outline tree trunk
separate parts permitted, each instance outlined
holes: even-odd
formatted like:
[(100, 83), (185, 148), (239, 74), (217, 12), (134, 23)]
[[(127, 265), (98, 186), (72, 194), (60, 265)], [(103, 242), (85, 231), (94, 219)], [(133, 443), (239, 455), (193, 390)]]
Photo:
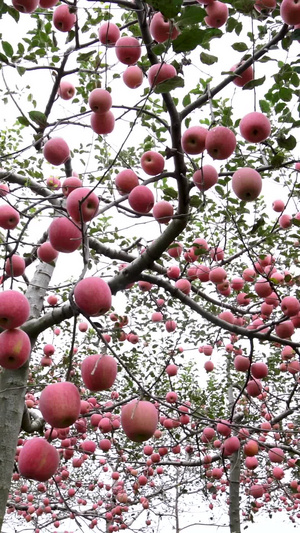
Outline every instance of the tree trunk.
[(229, 499), (230, 497), (229, 513), (230, 533), (240, 533), (240, 500), (239, 490), (240, 484), (240, 452), (239, 450), (230, 456), (230, 482)]

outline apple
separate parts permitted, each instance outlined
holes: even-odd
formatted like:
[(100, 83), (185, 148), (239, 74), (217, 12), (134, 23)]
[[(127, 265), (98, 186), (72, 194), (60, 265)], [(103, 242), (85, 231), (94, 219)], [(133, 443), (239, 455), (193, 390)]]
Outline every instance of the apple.
[(177, 365), (173, 364), (169, 364), (166, 368), (166, 373), (167, 373), (169, 377), (173, 377), (173, 376), (177, 375), (178, 369)]
[(127, 437), (134, 442), (143, 442), (152, 437), (157, 427), (158, 421), (158, 412), (155, 406), (150, 401), (137, 400), (133, 400), (127, 404), (123, 405), (121, 412), (121, 425)]
[(17, 328), (21, 326), (28, 320), (30, 313), (30, 307), (29, 302), (26, 297), (21, 293), (17, 291), (13, 290), (6, 290), (0, 293), (0, 327), (4, 329), (12, 329)]
[(205, 7), (208, 16), (204, 18), (205, 23), (209, 26), (215, 28), (219, 28), (224, 25), (228, 18), (228, 9), (227, 5), (222, 2), (216, 0)]
[(252, 376), (256, 379), (260, 379), (265, 378), (268, 374), (268, 367), (265, 363), (261, 362), (251, 363), (251, 372)]
[(280, 5), (280, 14), (282, 19), (286, 24), (294, 26), (295, 25), (300, 23), (300, 5), (298, 1), (299, 0), (283, 0)]
[(250, 495), (255, 498), (259, 498), (262, 497), (265, 492), (265, 491), (263, 486), (258, 484), (254, 484), (256, 485), (251, 485), (250, 490)]
[(115, 44), (115, 49), (116, 55), (119, 61), (124, 64), (128, 65), (132, 65), (137, 62), (140, 57), (141, 53), (141, 47), (139, 42), (137, 38), (131, 37), (120, 37)]
[(87, 222), (93, 219), (97, 215), (98, 211), (99, 203), (99, 199), (97, 195), (90, 189), (85, 187), (81, 187), (75, 189), (71, 191), (67, 198), (66, 204), (66, 208), (71, 218), (77, 222)]
[(257, 112), (251, 112), (244, 116), (241, 120), (239, 126), (242, 137), (249, 142), (253, 143), (257, 143), (261, 142), (265, 140), (270, 136), (271, 130), (271, 125), (269, 120), (263, 113)]
[(102, 44), (107, 45), (115, 45), (120, 36), (120, 31), (117, 25), (109, 21), (107, 22), (102, 23), (98, 30), (99, 39)]
[(45, 421), (53, 427), (58, 428), (67, 428), (76, 421), (80, 413), (81, 401), (79, 392), (76, 386), (70, 382), (59, 382), (47, 385), (43, 390), (40, 396), (39, 403), (39, 408)]
[[(43, 154), (46, 160), (54, 166), (58, 166), (65, 163), (70, 157), (70, 151), (68, 145), (64, 139), (58, 137), (54, 137), (46, 142), (43, 149)], [(66, 7), (68, 6), (62, 5), (61, 7)]]
[(256, 380), (249, 380), (246, 387), (247, 393), (252, 397), (256, 397), (260, 395), (262, 391), (262, 385), (259, 379), (254, 379)]
[(300, 303), (298, 299), (294, 297), (290, 296), (289, 296), (282, 298), (281, 304), (281, 308), (284, 314), (287, 316), (291, 317), (297, 315), (300, 310)]
[(142, 168), (145, 173), (151, 176), (155, 176), (163, 172), (163, 170), (165, 165), (165, 161), (162, 155), (159, 153), (152, 151), (146, 151), (142, 156), (140, 161), (141, 165)]
[(47, 357), (51, 357), (55, 352), (55, 349), (53, 345), (51, 344), (46, 344), (43, 348), (44, 355)]
[(78, 326), (79, 331), (82, 332), (86, 332), (88, 328), (88, 323), (84, 322), (80, 322)]
[(62, 80), (60, 83), (58, 90), (58, 94), (63, 100), (67, 100), (71, 99), (75, 96), (76, 92), (76, 90), (72, 83), (66, 80)]
[(174, 66), (166, 63), (158, 63), (153, 65), (149, 68), (148, 75), (148, 80), (151, 88), (162, 82), (172, 78), (176, 76), (177, 72)]
[(73, 175), (73, 176), (66, 178), (63, 183), (62, 187), (62, 191), (65, 197), (67, 197), (73, 190), (77, 188), (82, 187), (82, 182), (78, 177)]
[(154, 196), (151, 190), (146, 186), (142, 185), (138, 185), (131, 191), (128, 197), (128, 201), (131, 208), (135, 211), (141, 214), (146, 214), (150, 212), (154, 204)]
[(55, 6), (58, 2), (58, 0), (39, 0), (39, 6), (45, 9), (47, 9)]
[(55, 250), (59, 252), (67, 253), (71, 253), (78, 249), (81, 244), (82, 240), (82, 234), (80, 229), (76, 225), (76, 224), (66, 217), (56, 217), (51, 223), (48, 230), (48, 234), (50, 243)]
[(94, 113), (102, 114), (107, 113), (110, 109), (112, 105), (112, 98), (110, 92), (104, 89), (98, 88), (96, 88), (90, 93), (88, 102), (91, 109)]
[(259, 173), (255, 170), (249, 167), (239, 168), (233, 175), (232, 178), (232, 188), (236, 196), (243, 201), (247, 202), (256, 200), (261, 192), (262, 186), (262, 179)]
[(59, 298), (55, 295), (49, 295), (47, 299), (47, 303), (52, 306), (53, 306), (57, 305), (58, 299)]
[(166, 272), (169, 279), (176, 280), (179, 278), (181, 272), (180, 269), (177, 265), (173, 265), (169, 267), (168, 267)]
[(91, 127), (93, 131), (99, 135), (103, 135), (111, 133), (114, 129), (115, 123), (115, 119), (113, 114), (110, 110), (105, 113), (100, 113), (102, 114), (92, 112), (91, 117)]
[(247, 372), (250, 366), (250, 362), (249, 358), (242, 355), (236, 355), (236, 357), (234, 359), (234, 366), (237, 371), (246, 372)]
[(264, 15), (268, 15), (276, 8), (277, 2), (276, 0), (256, 0), (254, 7), (256, 10)]
[(243, 278), (237, 277), (238, 278), (233, 278), (231, 281), (231, 288), (234, 290), (239, 291), (243, 289), (245, 282)]
[(291, 215), (287, 214), (283, 214), (279, 219), (279, 226), (283, 229), (288, 229), (292, 224), (292, 219)]
[(0, 364), (3, 368), (10, 369), (14, 370), (20, 368), (29, 358), (31, 350), (31, 344), (29, 336), (22, 330), (17, 328), (15, 329), (10, 329), (3, 331), (0, 335)]
[(168, 333), (173, 332), (175, 331), (177, 327), (177, 323), (175, 321), (171, 320), (167, 320), (165, 324), (165, 327)]
[(22, 257), (17, 254), (14, 254), (6, 260), (5, 265), (5, 271), (8, 276), (17, 277), (22, 276), (24, 273), (26, 266), (25, 260)]
[(255, 284), (254, 287), (255, 292), (261, 297), (264, 298), (269, 297), (272, 292), (272, 288), (268, 280), (264, 278), (258, 278), (258, 279)]
[(172, 219), (174, 211), (173, 207), (169, 202), (165, 201), (161, 201), (154, 204), (152, 212), (153, 216), (157, 222), (161, 223), (162, 224), (168, 224), (168, 222)]
[(210, 269), (207, 265), (199, 265), (197, 269), (197, 276), (199, 280), (203, 282), (207, 282), (209, 281), (209, 277)]
[(7, 204), (0, 206), (0, 225), (3, 229), (10, 230), (15, 229), (19, 222), (20, 218), (18, 211), (11, 206)]
[(109, 286), (105, 281), (98, 277), (87, 277), (77, 283), (74, 290), (74, 296), (76, 304), (82, 312), (90, 316), (99, 316), (106, 313), (111, 308), (111, 292)]
[(191, 155), (195, 155), (199, 154), (203, 152), (205, 148), (205, 142), (208, 131), (206, 128), (199, 126), (192, 126), (185, 131), (182, 136), (182, 147), (185, 153)]
[(218, 422), (216, 428), (218, 433), (223, 436), (228, 437), (231, 433), (231, 425), (229, 421), (227, 420), (220, 420), (222, 421)]
[(99, 447), (102, 451), (107, 452), (111, 449), (111, 441), (108, 439), (101, 439), (99, 443)]
[(45, 439), (41, 437), (34, 437), (34, 438), (26, 441), (20, 452), (18, 459), (18, 467), (21, 475), (26, 478), (41, 482), (46, 481), (54, 475), (59, 465), (59, 454), (56, 448)]
[(227, 274), (225, 270), (221, 267), (214, 267), (216, 268), (212, 268), (209, 274), (209, 278), (212, 283), (216, 284), (221, 283), (227, 278)]
[[(254, 73), (252, 65), (249, 66), (249, 67), (240, 74), (233, 78), (233, 83), (237, 86), (242, 88), (245, 84), (254, 79)], [(236, 72), (234, 71), (243, 64), (243, 61), (238, 64), (236, 64), (230, 68), (230, 71)]]
[(226, 322), (233, 324), (235, 318), (232, 312), (227, 310), (228, 311), (225, 311), (221, 312), (218, 316), (220, 319), (225, 321)]
[(161, 312), (155, 312), (153, 313), (152, 313), (151, 317), (151, 321), (154, 322), (161, 322), (163, 320), (163, 316)]
[(5, 183), (0, 183), (0, 197), (3, 197), (7, 195), (10, 191), (9, 186)]
[(175, 283), (175, 287), (185, 294), (187, 295), (190, 293), (191, 287), (191, 283), (186, 279), (180, 279)]
[(119, 193), (123, 195), (128, 194), (137, 186), (139, 185), (139, 181), (138, 177), (136, 173), (130, 169), (124, 169), (116, 175), (115, 180), (115, 184), (117, 189)]
[(218, 181), (218, 175), (217, 171), (213, 166), (209, 165), (204, 165), (201, 169), (197, 170), (193, 175), (193, 181), (194, 183), (200, 191), (205, 191), (209, 189), (215, 185)]
[(214, 369), (214, 365), (212, 361), (206, 361), (204, 364), (204, 368), (206, 371), (207, 372), (212, 372)]
[[(226, 159), (230, 157), (234, 151), (236, 146), (236, 139), (234, 134), (229, 128), (222, 126), (217, 126), (208, 131), (205, 142), (205, 147), (208, 153), (213, 159), (222, 160)], [(214, 4), (215, 3), (219, 0), (215, 0)]]
[(55, 8), (53, 13), (53, 17), (52, 20), (54, 25), (56, 29), (62, 32), (68, 32), (72, 29), (75, 24), (76, 20), (76, 15), (73, 13), (71, 13), (68, 6), (64, 4), (63, 4)]
[(279, 213), (283, 211), (285, 207), (285, 202), (283, 200), (279, 199), (272, 202), (272, 208), (275, 212), (279, 212)]
[(49, 263), (53, 262), (58, 256), (58, 251), (54, 249), (50, 242), (46, 241), (39, 246), (37, 250), (37, 255), (40, 260), (44, 262)]
[(275, 447), (269, 449), (268, 454), (270, 461), (273, 462), (280, 463), (284, 461), (285, 457), (284, 452), (281, 448)]
[(292, 336), (294, 332), (294, 325), (292, 321), (290, 320), (288, 320), (286, 321), (276, 325), (275, 328), (275, 333), (278, 337), (283, 338), (288, 338)]
[(60, 178), (58, 178), (54, 176), (50, 176), (47, 180), (46, 183), (48, 188), (52, 190), (57, 190), (61, 187), (61, 183), (59, 179)]
[(245, 444), (243, 450), (244, 450), (244, 454), (248, 457), (253, 457), (257, 455), (259, 450), (259, 448), (258, 444), (255, 440), (249, 439)]
[(33, 13), (37, 8), (39, 4), (39, 0), (12, 0), (13, 7), (17, 10), (22, 13), (27, 13), (25, 14)]
[(179, 34), (179, 32), (175, 25), (164, 17), (161, 12), (154, 13), (154, 15), (150, 23), (150, 32), (154, 40), (160, 43), (164, 42), (168, 40), (172, 40), (176, 39)]
[(230, 437), (225, 439), (223, 445), (224, 452), (228, 455), (231, 455), (240, 449), (240, 441), (238, 437), (236, 436), (232, 436)]
[(91, 391), (101, 391), (109, 389), (114, 384), (117, 373), (117, 363), (115, 359), (108, 355), (101, 355), (97, 354), (86, 357), (81, 364), (81, 375), (85, 386)]
[(126, 86), (132, 89), (138, 88), (142, 85), (144, 76), (143, 72), (140, 67), (131, 65), (127, 67), (123, 74), (123, 80)]
[(203, 430), (203, 432), (201, 438), (202, 442), (207, 443), (212, 441), (212, 440), (216, 435), (216, 433), (214, 429), (210, 427), (205, 427)]

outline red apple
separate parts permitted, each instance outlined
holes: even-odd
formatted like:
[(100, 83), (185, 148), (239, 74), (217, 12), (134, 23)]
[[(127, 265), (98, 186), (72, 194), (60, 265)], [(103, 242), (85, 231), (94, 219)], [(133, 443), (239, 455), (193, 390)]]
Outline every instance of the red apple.
[(251, 365), (251, 373), (254, 378), (259, 379), (265, 378), (268, 374), (268, 367), (265, 363), (261, 362), (256, 362)]
[[(46, 160), (53, 165), (58, 166), (65, 163), (70, 157), (70, 152), (68, 144), (62, 138), (56, 137), (47, 141), (43, 149), (43, 153)], [(62, 5), (58, 7), (65, 7), (68, 9), (66, 5)]]
[(117, 25), (109, 21), (107, 22), (102, 23), (98, 30), (99, 39), (102, 44), (109, 45), (115, 45), (120, 36), (120, 31)]
[(294, 332), (294, 326), (292, 321), (290, 320), (288, 320), (286, 321), (276, 325), (275, 328), (275, 334), (279, 337), (284, 338), (288, 338), (292, 336)]
[(51, 344), (46, 344), (43, 349), (43, 351), (46, 357), (50, 357), (55, 353), (55, 349), (53, 345)]
[(255, 440), (251, 440), (251, 439), (247, 441), (244, 446), (244, 454), (248, 457), (252, 457), (258, 454), (259, 448), (258, 444)]
[(20, 218), (18, 211), (11, 206), (7, 204), (0, 206), (0, 225), (3, 229), (10, 230), (14, 229), (18, 225)]
[(185, 153), (192, 155), (196, 155), (202, 153), (205, 148), (205, 142), (208, 131), (206, 128), (199, 126), (192, 126), (185, 131), (182, 136), (182, 147)]
[(37, 8), (39, 4), (39, 0), (12, 0), (13, 7), (17, 10), (22, 13), (33, 13)]
[(150, 24), (150, 32), (152, 36), (156, 41), (160, 43), (164, 42), (168, 40), (174, 40), (179, 34), (179, 32), (175, 25), (164, 17), (161, 12), (156, 12), (153, 17)]
[(268, 454), (270, 461), (273, 462), (279, 463), (283, 462), (285, 457), (284, 452), (281, 448), (275, 447), (269, 449)]
[(97, 215), (98, 211), (99, 203), (99, 199), (97, 195), (90, 189), (85, 187), (81, 187), (75, 189), (71, 191), (67, 198), (66, 204), (66, 208), (70, 216), (77, 222), (87, 222), (93, 219)]
[(166, 367), (166, 371), (169, 377), (173, 377), (173, 376), (177, 375), (178, 369), (178, 368), (175, 364), (171, 364)]
[(206, 24), (211, 27), (215, 28), (219, 28), (224, 25), (227, 20), (228, 16), (228, 8), (226, 4), (217, 0), (209, 4), (205, 8), (208, 16), (204, 19)]
[(0, 183), (0, 197), (3, 197), (7, 195), (10, 191), (9, 186), (5, 183)]
[(89, 105), (91, 109), (94, 113), (102, 114), (107, 113), (110, 109), (112, 105), (112, 99), (111, 95), (107, 90), (99, 88), (96, 88), (90, 93), (89, 98)]
[(109, 389), (114, 383), (116, 378), (117, 372), (117, 364), (116, 360), (112, 357), (108, 355), (97, 355), (99, 354), (86, 357), (83, 361), (81, 365), (81, 375), (85, 386), (91, 391), (101, 391)]
[(161, 201), (154, 204), (152, 212), (155, 219), (157, 221), (162, 224), (168, 224), (172, 217), (174, 212), (173, 207), (169, 202), (165, 201)]
[(247, 372), (250, 366), (250, 362), (249, 358), (241, 355), (236, 355), (236, 356), (234, 359), (234, 365), (236, 370), (239, 371), (243, 372)]
[(64, 4), (63, 4), (55, 8), (53, 14), (53, 23), (56, 29), (62, 32), (68, 32), (72, 29), (75, 24), (76, 20), (76, 15), (73, 13), (71, 13), (68, 6)]
[(111, 133), (114, 129), (115, 123), (115, 119), (113, 114), (110, 110), (105, 113), (100, 113), (102, 114), (92, 112), (91, 117), (91, 127), (93, 131), (99, 135), (103, 135)]
[(270, 136), (271, 130), (271, 125), (269, 120), (263, 113), (257, 112), (251, 112), (243, 117), (239, 124), (241, 134), (243, 138), (249, 142), (256, 143), (261, 142), (265, 140)]
[[(67, 100), (71, 99), (75, 96), (76, 92), (76, 90), (72, 83), (66, 80), (62, 80), (60, 83), (58, 90), (58, 94), (63, 100)], [(56, 0), (56, 4), (57, 2), (57, 0)]]
[(36, 437), (27, 441), (26, 441), (20, 452), (18, 459), (18, 467), (21, 475), (26, 478), (42, 482), (46, 481), (54, 475), (59, 465), (59, 454), (56, 448), (45, 439), (40, 437)]
[(119, 193), (123, 195), (128, 194), (137, 186), (139, 185), (139, 181), (138, 177), (136, 173), (130, 169), (124, 169), (116, 175), (115, 180), (115, 184), (117, 189)]
[(255, 170), (249, 167), (239, 168), (233, 175), (232, 178), (232, 188), (237, 197), (243, 201), (247, 202), (256, 200), (261, 192), (262, 186), (262, 180), (260, 174)]
[(80, 310), (84, 313), (91, 316), (99, 316), (106, 313), (111, 308), (111, 292), (109, 286), (105, 281), (98, 277), (88, 277), (83, 279), (76, 284), (74, 291), (74, 295), (75, 301)]
[[(245, 70), (240, 74), (236, 76), (233, 80), (233, 82), (236, 86), (241, 87), (245, 85), (254, 78), (254, 74), (252, 65)], [(236, 72), (234, 71), (244, 63), (242, 62), (238, 64), (236, 64), (230, 68), (230, 71)]]
[(49, 227), (48, 234), (50, 242), (53, 248), (59, 252), (67, 253), (71, 253), (78, 249), (81, 244), (82, 240), (82, 234), (79, 228), (69, 219), (65, 217), (59, 217), (54, 219), (51, 223)]
[(73, 190), (79, 187), (82, 187), (82, 182), (77, 176), (73, 175), (73, 176), (66, 178), (63, 183), (62, 188), (63, 195), (67, 197)]
[(148, 80), (151, 88), (162, 82), (172, 78), (176, 76), (177, 72), (174, 66), (166, 63), (159, 63), (151, 66), (148, 72)]
[(26, 267), (25, 260), (20, 256), (14, 253), (11, 257), (6, 260), (5, 265), (5, 271), (8, 276), (17, 277), (21, 276), (24, 274), (25, 268)]
[(58, 178), (54, 176), (50, 176), (46, 181), (47, 187), (52, 190), (57, 190), (61, 187), (61, 183), (59, 179), (60, 178)]
[(291, 215), (287, 214), (283, 214), (279, 219), (279, 223), (280, 227), (284, 229), (288, 229), (292, 224), (292, 219)]
[(58, 255), (58, 251), (54, 249), (50, 242), (46, 241), (46, 242), (42, 243), (37, 250), (37, 255), (40, 260), (46, 262), (46, 263), (50, 263), (56, 259)]
[(209, 189), (215, 185), (218, 181), (218, 174), (216, 170), (213, 166), (209, 165), (204, 165), (201, 169), (197, 170), (193, 175), (193, 181), (194, 183), (200, 191), (205, 191)]
[(0, 364), (3, 368), (10, 369), (17, 369), (24, 365), (24, 364), (29, 358), (31, 350), (31, 344), (29, 336), (21, 329), (10, 329), (5, 331), (0, 334)]
[(79, 391), (73, 383), (69, 382), (58, 382), (46, 386), (41, 393), (39, 401), (39, 408), (45, 421), (55, 428), (67, 428), (76, 421), (80, 413), (81, 404)]
[(290, 296), (289, 296), (282, 298), (281, 304), (281, 308), (284, 314), (287, 316), (291, 317), (297, 315), (300, 310), (300, 303), (298, 299), (294, 297)]
[(41, 8), (47, 9), (55, 6), (58, 2), (58, 0), (39, 0), (39, 4)]
[(121, 425), (127, 437), (134, 442), (143, 442), (152, 437), (157, 427), (158, 419), (158, 411), (152, 403), (147, 401), (134, 400), (122, 406), (121, 417)]
[(7, 290), (0, 293), (0, 327), (4, 329), (12, 329), (17, 328), (21, 326), (26, 322), (29, 317), (30, 313), (30, 306), (28, 301), (26, 297), (21, 293), (17, 291), (13, 290)]
[(259, 498), (262, 497), (265, 491), (263, 486), (262, 485), (254, 484), (256, 485), (251, 485), (250, 490), (250, 495), (255, 498)]
[(150, 212), (154, 204), (154, 196), (151, 190), (147, 187), (143, 185), (138, 185), (131, 191), (128, 197), (128, 201), (131, 208), (138, 213), (145, 214)]
[(140, 57), (141, 53), (141, 47), (139, 42), (137, 38), (131, 37), (120, 37), (115, 44), (115, 50), (118, 60), (124, 64), (128, 65), (132, 65), (137, 62)]
[(272, 207), (275, 212), (279, 212), (279, 213), (283, 211), (285, 207), (285, 202), (283, 200), (279, 199), (277, 200), (276, 200), (272, 203)]
[(300, 23), (300, 5), (298, 1), (296, 0), (283, 0), (280, 5), (280, 14), (282, 19), (286, 24), (294, 26), (295, 25)]
[(128, 66), (126, 70), (124, 72), (122, 77), (124, 82), (126, 86), (132, 89), (138, 88), (142, 85), (144, 76), (143, 72), (140, 67), (136, 66)]
[[(208, 153), (213, 159), (222, 160), (226, 159), (230, 157), (234, 151), (236, 146), (236, 139), (234, 133), (230, 129), (223, 126), (217, 126), (208, 131), (205, 142), (205, 147)], [(215, 2), (219, 0), (215, 0), (214, 4)]]
[(252, 397), (256, 397), (260, 395), (262, 391), (262, 385), (259, 379), (254, 379), (256, 380), (249, 380), (246, 389), (248, 394)]
[(165, 324), (165, 327), (168, 333), (173, 332), (176, 330), (177, 324), (175, 321), (171, 320), (167, 320)]
[(141, 162), (141, 166), (144, 172), (147, 174), (151, 176), (155, 176), (163, 172), (165, 161), (162, 155), (156, 152), (152, 151), (148, 151), (143, 154), (140, 161)]

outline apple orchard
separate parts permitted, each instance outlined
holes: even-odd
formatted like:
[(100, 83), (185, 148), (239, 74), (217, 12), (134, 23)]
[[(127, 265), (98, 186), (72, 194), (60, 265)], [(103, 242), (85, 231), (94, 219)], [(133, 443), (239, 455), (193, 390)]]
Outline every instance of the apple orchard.
[[(233, 533), (262, 516), (283, 516), (296, 526), (300, 517), (300, 432), (299, 421), (300, 349), (299, 192), (299, 76), (300, 4), (295, 0), (235, 0), (228, 4), (217, 0), (97, 1), (16, 0), (1, 4), (2, 29), (0, 51), (2, 112), (0, 190), (1, 291), (0, 296), (0, 517), (1, 531), (102, 531), (167, 531), (161, 520), (165, 514), (176, 533), (196, 523), (227, 525)], [(191, 505), (198, 510), (195, 516), (185, 514)]]

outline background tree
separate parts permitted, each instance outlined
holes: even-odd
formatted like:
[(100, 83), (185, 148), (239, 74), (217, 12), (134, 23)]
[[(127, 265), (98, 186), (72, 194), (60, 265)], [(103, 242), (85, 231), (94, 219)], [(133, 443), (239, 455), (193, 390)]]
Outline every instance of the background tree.
[(0, 523), (21, 530), (58, 529), (68, 518), (74, 520), (74, 530), (85, 528), (112, 532), (134, 527), (150, 529), (166, 514), (178, 533), (187, 526), (183, 510), (192, 502), (205, 503), (213, 521), (228, 508), (231, 533), (239, 533), (241, 520), (252, 521), (257, 512), (272, 514), (283, 509), (293, 523), (299, 518), (298, 407), (300, 303), (298, 299), (298, 179), (297, 146), (299, 69), (297, 52), (300, 20), (299, 5), (283, 0), (280, 6), (269, 0), (222, 2), (141, 1), (100, 3), (23, 0), (0, 6), (3, 23), (1, 46), (2, 101), (7, 117), (1, 133), (0, 209), (2, 280), (0, 299), (0, 403)]

